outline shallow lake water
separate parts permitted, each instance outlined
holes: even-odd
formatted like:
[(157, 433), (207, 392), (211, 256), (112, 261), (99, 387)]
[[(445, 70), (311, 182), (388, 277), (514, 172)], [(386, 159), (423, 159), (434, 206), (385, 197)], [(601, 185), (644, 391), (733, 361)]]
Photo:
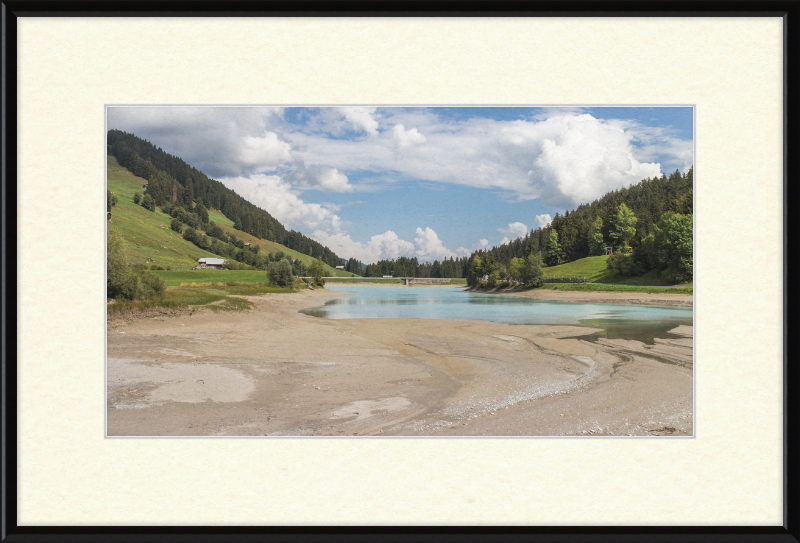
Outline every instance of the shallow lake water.
[(399, 318), (482, 320), (508, 324), (565, 325), (594, 327), (603, 330), (585, 338), (632, 339), (652, 344), (655, 337), (664, 338), (675, 337), (666, 332), (680, 325), (692, 325), (694, 309), (688, 308), (603, 304), (590, 304), (542, 301), (501, 295), (468, 292), (460, 288), (396, 287), (329, 287), (330, 291), (348, 292), (356, 296), (333, 299), (322, 306), (301, 310), (303, 314), (330, 319)]

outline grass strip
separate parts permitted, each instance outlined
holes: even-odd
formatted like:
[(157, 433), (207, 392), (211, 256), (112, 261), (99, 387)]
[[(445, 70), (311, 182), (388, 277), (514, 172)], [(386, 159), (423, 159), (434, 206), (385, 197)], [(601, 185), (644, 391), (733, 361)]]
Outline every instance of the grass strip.
[(176, 311), (187, 308), (187, 304), (175, 299), (154, 299), (152, 300), (118, 301), (112, 304), (107, 304), (107, 316), (126, 316), (154, 309), (162, 309), (170, 311)]
[(574, 291), (601, 292), (635, 292), (657, 294), (693, 294), (693, 287), (685, 287), (681, 286), (671, 287), (653, 287), (629, 285), (604, 285), (589, 283), (582, 283), (580, 284), (545, 284), (540, 288), (551, 290)]

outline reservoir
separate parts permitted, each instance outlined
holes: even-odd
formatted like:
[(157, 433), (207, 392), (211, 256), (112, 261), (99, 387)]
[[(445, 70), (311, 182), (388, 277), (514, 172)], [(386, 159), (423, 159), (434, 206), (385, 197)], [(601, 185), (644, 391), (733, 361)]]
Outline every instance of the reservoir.
[(651, 345), (654, 338), (675, 337), (667, 331), (681, 325), (693, 326), (693, 308), (685, 308), (606, 304), (593, 304), (545, 301), (500, 295), (468, 292), (461, 288), (404, 287), (336, 287), (327, 290), (350, 293), (355, 296), (333, 299), (322, 306), (305, 309), (300, 312), (311, 316), (334, 319), (391, 318), (480, 320), (519, 325), (567, 325), (597, 328), (602, 330), (583, 339), (603, 338), (637, 340)]

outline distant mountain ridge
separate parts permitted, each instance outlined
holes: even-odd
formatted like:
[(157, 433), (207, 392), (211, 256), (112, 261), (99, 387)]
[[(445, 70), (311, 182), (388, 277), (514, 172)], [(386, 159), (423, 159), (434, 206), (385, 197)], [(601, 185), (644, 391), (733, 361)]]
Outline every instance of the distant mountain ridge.
[(145, 193), (150, 195), (158, 207), (169, 201), (179, 202), (191, 209), (192, 202), (201, 203), (211, 209), (217, 209), (235, 224), (235, 228), (260, 239), (272, 241), (304, 254), (319, 258), (332, 267), (343, 265), (347, 262), (327, 247), (297, 231), (287, 229), (267, 211), (253, 204), (219, 181), (210, 178), (178, 157), (169, 154), (149, 142), (130, 133), (112, 129), (107, 132), (107, 152), (135, 175), (149, 181)]

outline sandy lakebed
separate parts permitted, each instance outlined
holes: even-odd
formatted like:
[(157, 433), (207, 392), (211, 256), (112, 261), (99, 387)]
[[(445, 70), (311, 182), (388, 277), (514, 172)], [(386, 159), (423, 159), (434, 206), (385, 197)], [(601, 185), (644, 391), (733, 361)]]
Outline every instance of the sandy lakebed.
[[(471, 320), (379, 319), (323, 319), (297, 312), (349, 294), (320, 290), (247, 297), (255, 306), (251, 311), (219, 313), (202, 310), (173, 317), (161, 316), (108, 323), (107, 398), (107, 436), (692, 436), (693, 430), (693, 327), (680, 325), (650, 345), (639, 341), (589, 337), (594, 329), (575, 326), (511, 325)], [(691, 307), (691, 295), (661, 294), (530, 291), (517, 294), (541, 299), (595, 303), (608, 302)]]

